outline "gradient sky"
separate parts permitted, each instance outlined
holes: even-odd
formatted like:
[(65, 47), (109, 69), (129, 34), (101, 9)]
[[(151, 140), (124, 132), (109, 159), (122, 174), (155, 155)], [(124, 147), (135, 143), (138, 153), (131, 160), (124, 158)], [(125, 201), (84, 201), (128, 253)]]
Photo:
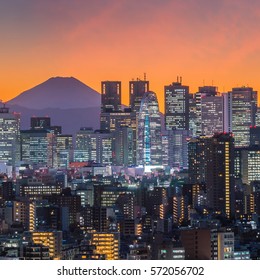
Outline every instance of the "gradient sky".
[(143, 78), (143, 73), (147, 72), (147, 78), (150, 82), (150, 89), (156, 92), (160, 101), (160, 109), (163, 110), (163, 87), (176, 80), (177, 75), (182, 76), (184, 85), (190, 85), (190, 91), (195, 92), (198, 86), (216, 84), (220, 91), (229, 91), (233, 86), (250, 85), (260, 92), (260, 0), (252, 0), (130, 0), (0, 0), (0, 99), (6, 101), (53, 76), (73, 76), (100, 92), (100, 81), (105, 80), (121, 80), (123, 87), (123, 102), (128, 105), (128, 82), (134, 78)]

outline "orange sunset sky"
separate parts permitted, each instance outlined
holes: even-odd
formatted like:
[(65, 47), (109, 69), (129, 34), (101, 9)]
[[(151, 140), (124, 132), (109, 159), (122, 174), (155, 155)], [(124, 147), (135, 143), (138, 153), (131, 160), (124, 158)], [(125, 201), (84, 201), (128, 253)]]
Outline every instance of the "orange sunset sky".
[(142, 78), (145, 71), (150, 82), (150, 89), (157, 93), (160, 103), (160, 110), (163, 111), (163, 86), (177, 80), (176, 75), (183, 76), (183, 84), (190, 86), (190, 91), (195, 92), (198, 86), (215, 84), (222, 91), (227, 91), (236, 86), (249, 85), (260, 92), (260, 1), (256, 0), (150, 0), (74, 0), (9, 0), (0, 2), (0, 99), (7, 101), (24, 91), (54, 76), (73, 76), (100, 92), (101, 80), (121, 80), (123, 88), (123, 103), (128, 104), (128, 83), (131, 79)]

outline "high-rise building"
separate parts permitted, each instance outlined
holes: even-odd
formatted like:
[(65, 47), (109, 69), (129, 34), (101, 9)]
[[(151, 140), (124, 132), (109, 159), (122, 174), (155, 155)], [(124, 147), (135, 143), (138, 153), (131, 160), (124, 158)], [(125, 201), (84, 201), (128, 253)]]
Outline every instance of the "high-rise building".
[(260, 107), (257, 107), (256, 115), (256, 119), (255, 124), (257, 127), (260, 126)]
[(102, 105), (101, 106), (101, 112), (112, 111), (119, 111), (121, 108), (121, 82), (119, 81), (104, 81), (102, 82), (101, 83), (101, 95), (102, 93), (101, 101)]
[(251, 182), (260, 180), (260, 147), (258, 146), (253, 146), (251, 147), (241, 148), (237, 148), (236, 151), (237, 158), (238, 164), (237, 171), (236, 169), (237, 177), (239, 174), (242, 180), (242, 183), (247, 184), (249, 185)]
[(91, 245), (95, 246), (94, 254), (105, 254), (105, 259), (108, 260), (118, 260), (119, 258), (119, 252), (120, 242), (119, 233), (91, 233), (90, 236), (90, 241)]
[(174, 223), (179, 225), (186, 221), (187, 223), (188, 219), (188, 202), (186, 197), (182, 195), (177, 194), (175, 195), (174, 195), (172, 199), (173, 199), (173, 220)]
[(142, 99), (144, 94), (149, 91), (149, 81), (137, 79), (136, 81), (130, 81), (129, 84), (129, 103), (132, 110), (132, 112), (138, 113), (140, 109)]
[(182, 85), (182, 79), (177, 78), (177, 82), (175, 82), (168, 86), (165, 86), (164, 90), (165, 98), (165, 126), (166, 130), (178, 129), (189, 130), (189, 87)]
[(57, 146), (56, 145), (57, 157), (57, 166), (60, 167), (68, 167), (70, 162), (71, 160), (72, 162), (73, 152), (73, 136), (71, 135), (65, 135), (61, 134), (56, 136)]
[(93, 128), (89, 127), (83, 127), (77, 132), (76, 137), (76, 144), (74, 152), (74, 161), (79, 162), (89, 161), (92, 159), (91, 154), (91, 136), (94, 132)]
[(82, 162), (87, 161), (93, 161), (97, 163), (111, 165), (115, 162), (114, 148), (115, 140), (114, 133), (110, 133), (109, 131), (97, 130), (93, 131), (93, 128), (81, 128), (79, 132), (77, 133), (76, 138), (76, 148), (74, 152), (74, 160)]
[(115, 140), (114, 135), (113, 133), (109, 133), (105, 131), (95, 131), (93, 135), (91, 137), (91, 160), (96, 161), (94, 162), (100, 163), (106, 165), (112, 165), (114, 162), (114, 146)]
[(131, 127), (126, 126), (122, 126), (117, 129), (116, 128), (115, 139), (115, 164), (118, 165), (126, 166), (126, 167), (134, 164), (134, 160), (133, 137), (133, 131)]
[(217, 91), (217, 87), (213, 86), (204, 86), (199, 88), (198, 92), (195, 94), (196, 102), (196, 135), (199, 136), (201, 135), (210, 136), (214, 135), (214, 133), (219, 133), (223, 132), (223, 96), (219, 95)]
[(191, 140), (189, 144), (189, 177), (190, 183), (205, 183), (207, 192), (207, 202), (209, 207), (215, 212), (224, 215), (228, 218), (231, 218), (234, 214), (234, 147), (234, 139), (231, 134), (219, 133), (221, 134), (216, 134), (212, 137), (206, 137), (202, 136), (196, 139)]
[(141, 104), (140, 111), (138, 115), (137, 143), (137, 165), (162, 165), (162, 145), (161, 126), (161, 122), (158, 101), (155, 93), (150, 91), (145, 93), (142, 99)]
[(14, 113), (10, 113), (8, 108), (4, 106), (0, 108), (0, 161), (11, 165), (14, 167), (16, 162), (20, 160), (20, 114)]
[(187, 169), (188, 167), (188, 142), (190, 138), (190, 132), (186, 130), (181, 130), (177, 129), (179, 130), (171, 130), (165, 131), (163, 136), (162, 137), (162, 146), (163, 160), (163, 164), (164, 166), (168, 166), (180, 169)]
[(189, 129), (192, 137), (196, 137), (197, 135), (197, 118), (196, 105), (196, 101), (195, 94), (189, 94)]
[[(234, 88), (229, 92), (225, 98), (226, 99), (225, 106), (225, 111), (226, 116), (225, 120), (228, 124), (232, 123), (232, 126), (225, 124), (226, 132), (233, 132), (235, 141), (235, 147), (242, 147), (249, 146), (250, 140), (250, 126), (255, 126), (257, 107), (257, 91), (255, 91), (250, 87), (240, 87), (238, 88)], [(229, 120), (231, 116), (231, 121)]]
[(47, 116), (43, 117), (37, 117), (33, 116), (35, 117), (31, 117), (31, 129), (34, 130), (49, 130), (56, 135), (60, 135), (62, 132), (62, 127), (57, 125), (53, 126), (51, 124), (51, 118)]
[[(130, 144), (131, 152), (129, 149), (130, 155), (129, 162), (124, 161), (125, 163), (123, 164), (133, 165), (131, 164), (136, 164), (136, 113), (131, 111), (131, 109), (127, 108), (123, 110), (125, 111), (121, 111), (107, 112), (101, 113), (100, 122), (101, 130), (107, 131), (108, 132), (115, 133), (116, 140), (117, 141), (115, 142), (122, 141), (122, 137), (119, 141), (119, 134), (122, 136), (122, 132), (126, 130), (130, 133), (130, 130), (132, 135), (131, 138), (131, 143), (126, 144), (126, 145)], [(115, 146), (116, 161), (115, 164), (120, 164), (121, 166), (121, 161), (118, 157), (120, 152), (119, 151), (121, 148), (117, 146), (117, 143)], [(128, 140), (130, 140), (129, 137)]]
[(56, 144), (57, 144), (56, 137), (53, 133), (48, 130), (41, 129), (37, 130), (21, 130), (21, 160), (27, 163), (33, 164), (39, 166), (45, 166), (52, 167), (56, 166), (57, 161), (57, 157)]
[(27, 230), (31, 231), (35, 230), (35, 223), (36, 203), (26, 198), (22, 199), (19, 200), (21, 201), (14, 201), (13, 204), (13, 222), (16, 223), (21, 223), (24, 229)]
[(51, 259), (61, 259), (62, 257), (62, 231), (27, 231), (29, 232), (24, 232), (24, 235), (26, 240), (34, 243), (35, 244), (40, 244), (49, 248), (49, 255)]

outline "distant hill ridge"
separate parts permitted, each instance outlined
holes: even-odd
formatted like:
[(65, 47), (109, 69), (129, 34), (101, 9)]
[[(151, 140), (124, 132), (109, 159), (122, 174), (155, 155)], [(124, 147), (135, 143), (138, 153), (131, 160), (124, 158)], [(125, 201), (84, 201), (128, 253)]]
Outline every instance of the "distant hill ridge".
[(50, 116), (52, 125), (61, 125), (63, 129), (63, 133), (75, 134), (82, 126), (90, 126), (95, 129), (99, 129), (99, 124), (101, 101), (101, 95), (96, 91), (91, 88), (80, 81), (73, 77), (54, 77), (30, 89), (23, 92), (18, 96), (7, 102), (7, 105), (12, 111), (21, 112), (21, 129), (28, 129), (30, 126), (30, 118), (33, 116)]
[(90, 87), (73, 77), (53, 77), (42, 83), (30, 89), (23, 92), (11, 100), (6, 103), (9, 105), (16, 105), (27, 108), (34, 109), (40, 109), (53, 108), (66, 109), (79, 108), (100, 107), (101, 103), (101, 95), (96, 91)]

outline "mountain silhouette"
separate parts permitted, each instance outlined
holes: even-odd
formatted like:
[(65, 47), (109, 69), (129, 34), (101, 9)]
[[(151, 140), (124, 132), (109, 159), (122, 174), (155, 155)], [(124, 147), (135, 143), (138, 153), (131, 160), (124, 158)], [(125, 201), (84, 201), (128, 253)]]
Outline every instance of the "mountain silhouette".
[(12, 111), (21, 112), (21, 129), (30, 129), (30, 117), (35, 116), (39, 117), (46, 116), (50, 116), (52, 125), (61, 125), (64, 133), (74, 134), (83, 126), (92, 127), (95, 129), (99, 129), (99, 124), (101, 100), (101, 95), (96, 91), (73, 77), (54, 77), (28, 90), (23, 92), (18, 96), (7, 102), (7, 106)]
[(16, 105), (27, 108), (33, 109), (57, 108), (62, 109), (82, 108), (95, 107), (100, 107), (101, 101), (101, 95), (96, 91), (91, 88), (73, 77), (54, 77), (28, 90), (23, 92), (8, 102), (8, 105)]

